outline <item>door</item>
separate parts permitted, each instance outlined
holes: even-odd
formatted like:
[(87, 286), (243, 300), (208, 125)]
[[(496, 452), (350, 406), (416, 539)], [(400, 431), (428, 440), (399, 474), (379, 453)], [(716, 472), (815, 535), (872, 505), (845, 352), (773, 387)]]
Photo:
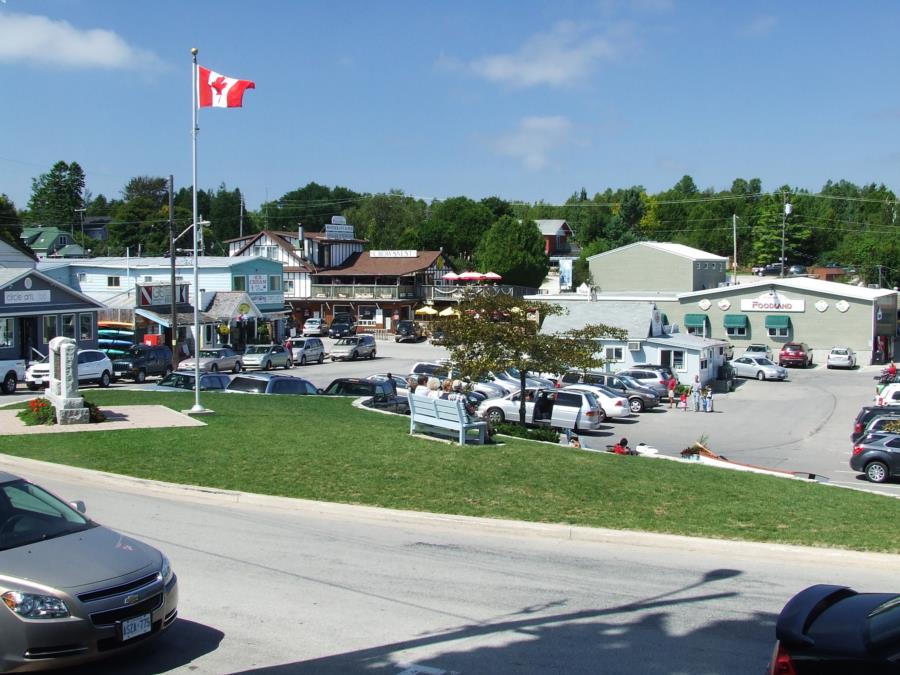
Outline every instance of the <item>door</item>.
[(672, 352), (669, 350), (660, 350), (660, 365), (670, 368), (672, 367)]
[[(532, 411), (532, 422), (537, 425), (551, 425), (555, 403), (558, 392), (546, 390), (538, 392)], [(526, 406), (526, 421), (528, 421), (527, 414), (527, 403)]]
[(575, 429), (577, 425), (578, 417), (582, 404), (582, 397), (580, 393), (561, 391), (557, 393), (555, 402), (552, 409), (551, 424), (554, 428), (565, 429)]
[(38, 358), (36, 354), (32, 350), (37, 344), (37, 319), (34, 317), (23, 317), (19, 320), (20, 350), (20, 357), (28, 361)]

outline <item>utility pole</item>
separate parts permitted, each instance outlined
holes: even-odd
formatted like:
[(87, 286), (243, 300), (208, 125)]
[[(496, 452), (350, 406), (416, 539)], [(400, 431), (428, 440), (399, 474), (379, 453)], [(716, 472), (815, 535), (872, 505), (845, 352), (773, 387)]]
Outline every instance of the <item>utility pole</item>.
[(243, 239), (243, 230), (244, 208), (244, 197), (242, 191), (240, 194), (240, 232), (239, 236)]
[(737, 216), (733, 212), (733, 265), (732, 284), (736, 286), (737, 266), (738, 266), (737, 259), (737, 250), (736, 227)]
[(171, 331), (171, 336), (172, 366), (173, 370), (177, 369), (179, 362), (179, 353), (177, 343), (177, 332), (178, 328), (177, 317), (177, 298), (176, 275), (176, 251), (175, 246), (176, 240), (174, 214), (174, 180), (172, 175), (170, 175), (168, 185), (169, 211), (170, 246), (170, 259), (171, 267), (170, 271), (171, 293), (171, 319), (170, 323)]
[(81, 243), (83, 247), (84, 243), (84, 214), (86, 210), (85, 208), (75, 209), (75, 212), (80, 214), (81, 226), (81, 236), (82, 240)]
[(792, 212), (792, 205), (787, 200), (787, 194), (785, 190), (783, 190), (783, 212), (782, 225), (781, 248), (781, 265), (780, 276), (782, 279), (785, 275), (785, 241), (786, 217)]

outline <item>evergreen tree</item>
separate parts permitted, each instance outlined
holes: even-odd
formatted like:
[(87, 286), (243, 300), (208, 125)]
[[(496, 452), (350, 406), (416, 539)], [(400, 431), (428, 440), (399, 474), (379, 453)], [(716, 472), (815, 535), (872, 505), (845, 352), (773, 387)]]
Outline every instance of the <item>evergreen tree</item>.
[(83, 208), (85, 174), (77, 162), (67, 163), (62, 160), (53, 165), (50, 171), (32, 180), (32, 193), (28, 206), (28, 220), (32, 223), (69, 229), (73, 228), (77, 219), (80, 223), (76, 209)]
[(549, 268), (549, 262), (544, 250), (544, 241), (541, 233), (534, 221), (521, 221), (510, 216), (505, 216), (492, 225), (482, 239), (475, 252), (475, 259), (481, 271), (492, 271), (502, 275), (504, 283), (533, 287), (539, 287), (546, 275)]

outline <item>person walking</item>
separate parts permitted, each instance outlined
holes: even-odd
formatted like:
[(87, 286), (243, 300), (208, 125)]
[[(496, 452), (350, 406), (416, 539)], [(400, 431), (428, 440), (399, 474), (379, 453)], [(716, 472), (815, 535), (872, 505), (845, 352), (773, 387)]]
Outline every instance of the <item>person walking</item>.
[(694, 412), (698, 412), (700, 410), (701, 386), (699, 375), (695, 375), (693, 383), (691, 389), (691, 393)]
[(706, 394), (706, 412), (713, 412), (713, 391), (712, 387), (708, 387)]
[(669, 409), (673, 408), (675, 401), (675, 394), (677, 387), (677, 381), (673, 374), (669, 379), (667, 383), (668, 396), (669, 400)]

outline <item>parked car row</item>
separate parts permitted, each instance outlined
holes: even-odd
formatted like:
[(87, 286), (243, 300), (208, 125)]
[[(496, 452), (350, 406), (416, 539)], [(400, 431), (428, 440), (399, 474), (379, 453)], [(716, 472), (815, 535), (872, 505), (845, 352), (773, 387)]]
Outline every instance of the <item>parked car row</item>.
[(900, 475), (900, 403), (895, 404), (868, 406), (862, 407), (856, 418), (850, 438), (852, 445), (850, 464), (852, 469), (864, 474), (870, 482), (882, 483)]

